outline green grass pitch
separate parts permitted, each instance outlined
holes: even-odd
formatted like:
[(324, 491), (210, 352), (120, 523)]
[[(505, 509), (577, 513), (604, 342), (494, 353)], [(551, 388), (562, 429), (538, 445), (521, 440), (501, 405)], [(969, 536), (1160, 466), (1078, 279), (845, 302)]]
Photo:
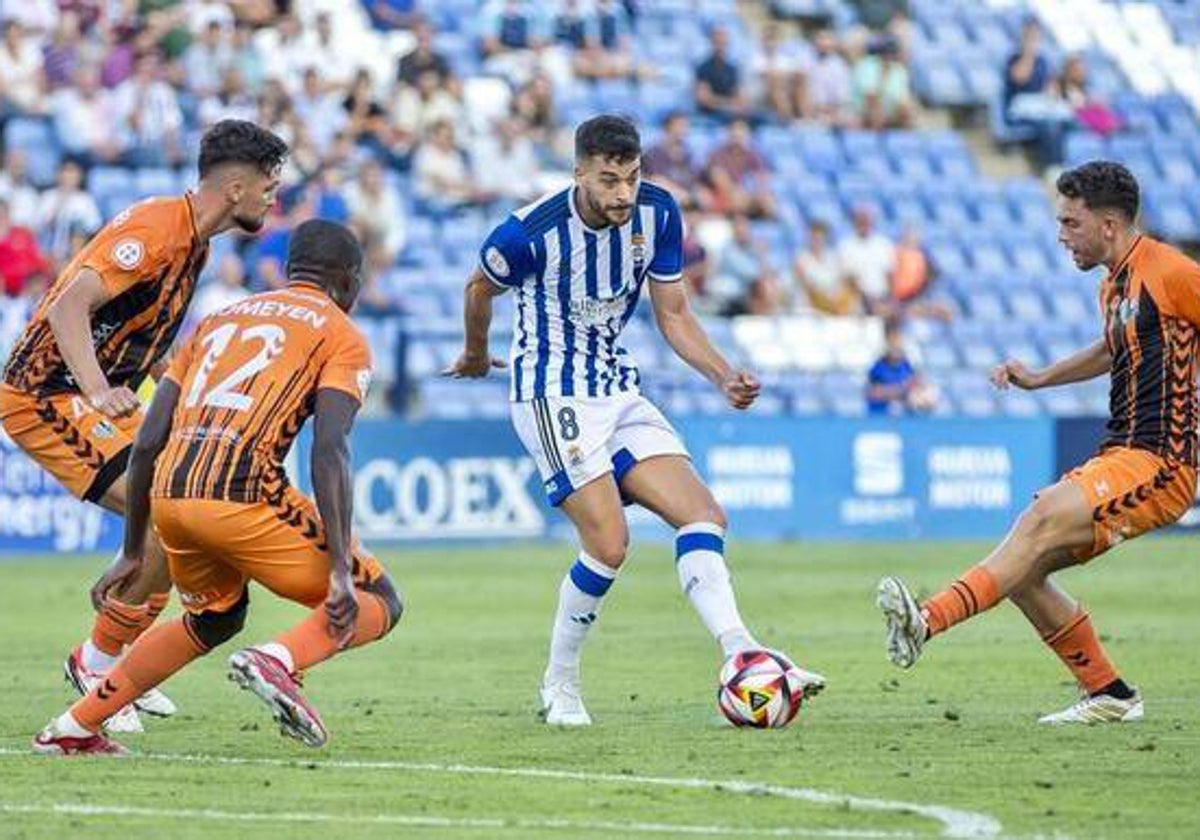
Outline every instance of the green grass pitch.
[[(223, 663), (233, 644), (196, 664), (165, 686), (182, 711), (171, 721), (147, 720), (147, 733), (123, 741), (146, 757), (131, 760), (47, 759), (24, 755), (31, 736), (72, 698), (61, 676), (61, 661), (88, 621), (85, 589), (99, 569), (99, 558), (0, 561), (0, 838), (245, 837), (260, 833), (291, 838), (591, 838), (677, 836), (939, 837), (949, 825), (922, 811), (864, 808), (858, 798), (949, 808), (994, 819), (1000, 837), (1194, 838), (1200, 805), (1200, 560), (1195, 539), (1148, 539), (1134, 542), (1060, 579), (1089, 606), (1118, 666), (1146, 695), (1147, 720), (1137, 725), (1049, 730), (1034, 724), (1037, 714), (1063, 707), (1076, 696), (1066, 673), (1013, 608), (1005, 605), (934, 642), (913, 672), (899, 673), (883, 657), (882, 621), (872, 602), (880, 573), (898, 572), (924, 591), (939, 587), (987, 548), (970, 544), (733, 544), (731, 558), (744, 614), (761, 639), (830, 678), (829, 688), (784, 732), (737, 731), (719, 723), (714, 696), (719, 654), (679, 591), (667, 545), (636, 545), (584, 653), (585, 696), (597, 725), (586, 731), (549, 731), (533, 715), (557, 585), (573, 554), (568, 546), (512, 546), (450, 550), (425, 546), (387, 553), (384, 558), (405, 594), (408, 611), (392, 637), (339, 658), (308, 674), (306, 690), (333, 733), (326, 749), (314, 752), (279, 736), (263, 709), (225, 680)], [(262, 641), (301, 615), (300, 610), (256, 589), (243, 642)], [(791, 800), (750, 782), (805, 790)]]

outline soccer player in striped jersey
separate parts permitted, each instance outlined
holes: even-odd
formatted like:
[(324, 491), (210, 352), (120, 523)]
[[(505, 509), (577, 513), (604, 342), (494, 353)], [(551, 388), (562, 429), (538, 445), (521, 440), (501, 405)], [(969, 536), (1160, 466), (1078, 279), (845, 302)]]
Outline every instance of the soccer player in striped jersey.
[[(723, 392), (731, 407), (744, 411), (755, 401), (761, 386), (750, 373), (734, 368), (712, 344), (690, 309), (682, 282), (682, 218), (669, 192), (641, 179), (641, 145), (635, 125), (623, 118), (603, 114), (581, 124), (575, 133), (575, 184), (516, 211), (493, 231), (481, 248), (480, 263), (468, 281), (465, 297), (465, 350), (447, 373), (457, 377), (482, 377), (505, 363), (490, 356), (487, 340), (494, 298), (511, 290), (517, 296), (514, 338), (510, 352), (512, 417), (516, 432), (537, 464), (551, 505), (561, 508), (574, 525), (582, 548), (562, 582), (541, 694), (544, 718), (551, 725), (580, 726), (592, 723), (580, 693), (580, 650), (626, 557), (629, 535), (622, 504), (639, 503), (676, 529), (677, 571), (685, 593), (726, 656), (758, 645), (739, 614), (724, 557), (727, 522), (724, 512), (693, 468), (682, 441), (660, 411), (639, 393), (640, 374), (632, 357), (617, 342), (647, 285), (659, 329), (676, 354)], [(825, 685), (818, 674), (805, 674), (809, 694)]]
[(1087, 562), (1121, 543), (1175, 522), (1194, 504), (1196, 485), (1198, 400), (1196, 384), (1200, 338), (1200, 265), (1172, 248), (1136, 230), (1140, 188), (1131, 172), (1116, 162), (1091, 162), (1061, 175), (1057, 182), (1059, 238), (1082, 271), (1103, 265), (1109, 270), (1099, 289), (1099, 304), (1104, 320), (1104, 334), (1086, 348), (1037, 372), (1012, 359), (997, 367), (992, 378), (998, 388), (1039, 389), (1110, 375), (1111, 420), (1099, 453), (1039, 493), (998, 548), (948, 587), (919, 605), (901, 580), (886, 576), (879, 585), (878, 602), (888, 623), (887, 651), (893, 663), (911, 668), (929, 640), (1006, 599), (1013, 601), (1076, 679), (1083, 693), (1077, 704), (1039, 719), (1044, 724), (1127, 722), (1143, 718), (1143, 701), (1137, 689), (1127, 684), (1109, 659), (1085, 609), (1050, 578), (1054, 572)]

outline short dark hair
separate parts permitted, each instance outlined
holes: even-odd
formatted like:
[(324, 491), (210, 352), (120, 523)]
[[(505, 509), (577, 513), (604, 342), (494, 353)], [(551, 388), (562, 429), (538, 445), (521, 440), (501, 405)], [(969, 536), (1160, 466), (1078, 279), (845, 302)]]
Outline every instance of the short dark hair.
[(1138, 182), (1132, 173), (1122, 164), (1110, 161), (1091, 161), (1061, 174), (1057, 180), (1056, 186), (1059, 193), (1069, 199), (1081, 199), (1089, 210), (1115, 209), (1132, 221), (1137, 217), (1140, 201)]
[(604, 114), (589, 119), (579, 125), (575, 133), (575, 155), (577, 160), (598, 156), (618, 162), (625, 162), (638, 158), (641, 154), (640, 136), (636, 127), (632, 121), (622, 116)]
[(199, 160), (199, 174), (202, 179), (214, 169), (224, 164), (246, 164), (254, 167), (263, 174), (269, 174), (281, 166), (288, 154), (288, 146), (283, 140), (270, 131), (248, 121), (232, 119), (225, 119), (216, 123), (205, 132), (201, 141)]
[(289, 277), (298, 276), (318, 281), (325, 285), (334, 280), (339, 274), (354, 272), (361, 267), (363, 259), (362, 248), (357, 238), (350, 229), (338, 223), (322, 219), (310, 219), (297, 226), (290, 236), (286, 269)]

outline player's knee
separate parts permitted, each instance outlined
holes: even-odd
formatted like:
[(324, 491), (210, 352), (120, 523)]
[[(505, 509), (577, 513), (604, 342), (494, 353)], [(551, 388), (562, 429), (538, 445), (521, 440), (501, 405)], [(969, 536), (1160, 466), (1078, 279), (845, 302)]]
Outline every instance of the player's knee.
[(209, 650), (215, 649), (238, 634), (243, 629), (248, 609), (248, 591), (244, 591), (239, 602), (227, 611), (207, 611), (187, 615), (185, 619), (196, 638)]
[(388, 615), (388, 633), (396, 626), (404, 611), (404, 606), (402, 598), (389, 577), (385, 575), (364, 586), (364, 590), (370, 592), (378, 597), (386, 607)]
[(1019, 527), (1024, 538), (1028, 541), (1035, 556), (1039, 558), (1050, 555), (1060, 547), (1061, 539), (1065, 524), (1063, 512), (1060, 507), (1044, 496), (1039, 496), (1022, 514)]
[(628, 530), (621, 528), (605, 534), (597, 539), (589, 541), (585, 549), (591, 557), (607, 567), (614, 569), (620, 568), (624, 561), (627, 553), (629, 542)]

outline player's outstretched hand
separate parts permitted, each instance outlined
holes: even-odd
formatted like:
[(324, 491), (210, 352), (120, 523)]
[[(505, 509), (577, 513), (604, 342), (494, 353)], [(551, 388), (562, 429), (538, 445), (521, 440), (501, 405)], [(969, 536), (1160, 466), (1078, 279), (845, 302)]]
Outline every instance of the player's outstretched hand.
[(993, 385), (1000, 390), (1006, 390), (1011, 384), (1023, 390), (1032, 390), (1040, 387), (1040, 382), (1036, 374), (1028, 369), (1024, 364), (1016, 360), (1010, 359), (994, 368), (990, 378)]
[(348, 571), (340, 572), (331, 573), (329, 590), (324, 607), (329, 623), (328, 632), (331, 638), (335, 639), (339, 649), (345, 649), (353, 640), (355, 625), (359, 608), (355, 596), (353, 581)]
[(102, 608), (105, 598), (110, 592), (119, 591), (124, 585), (137, 577), (145, 566), (144, 558), (132, 558), (122, 554), (116, 561), (103, 572), (90, 591), (90, 597), (94, 608), (98, 611)]
[(754, 375), (744, 370), (733, 370), (721, 384), (721, 389), (730, 405), (734, 408), (740, 410), (745, 410), (755, 401), (761, 391), (761, 385)]
[(477, 356), (464, 353), (449, 367), (442, 371), (442, 375), (454, 378), (482, 378), (487, 376), (493, 368), (500, 369), (507, 367), (507, 363), (503, 360), (485, 355)]
[(89, 397), (89, 401), (92, 407), (110, 418), (122, 418), (134, 414), (140, 407), (140, 402), (134, 392), (125, 386), (117, 386), (107, 388)]

